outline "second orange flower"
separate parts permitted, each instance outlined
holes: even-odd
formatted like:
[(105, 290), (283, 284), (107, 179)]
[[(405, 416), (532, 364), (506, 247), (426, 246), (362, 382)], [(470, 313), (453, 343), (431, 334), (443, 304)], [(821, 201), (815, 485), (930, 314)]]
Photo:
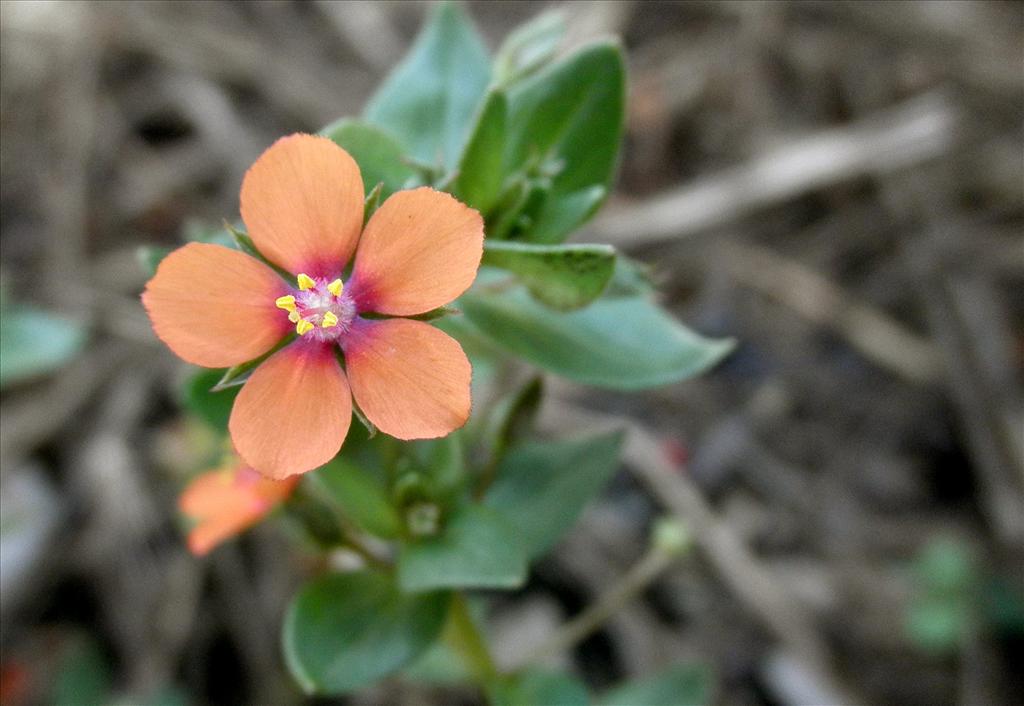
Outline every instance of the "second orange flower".
[[(350, 427), (353, 396), (366, 417), (380, 430), (403, 440), (444, 436), (464, 424), (470, 412), (471, 365), (457, 342), (430, 324), (408, 318), (448, 304), (471, 286), (481, 261), (484, 234), (481, 215), (448, 195), (426, 187), (395, 193), (382, 204), (362, 229), (364, 189), (359, 167), (347, 152), (326, 138), (299, 134), (279, 139), (249, 168), (241, 188), (241, 214), (254, 245), (265, 258), (295, 277), (285, 282), (272, 268), (242, 252), (214, 244), (190, 243), (166, 256), (141, 297), (157, 336), (186, 362), (216, 369), (241, 364), (267, 353), (294, 330), (296, 338), (261, 363), (246, 382), (234, 404), (228, 427), (235, 447), (246, 464), (271, 478), (283, 478), (322, 466), (338, 452)], [(346, 265), (355, 257), (346, 279)]]

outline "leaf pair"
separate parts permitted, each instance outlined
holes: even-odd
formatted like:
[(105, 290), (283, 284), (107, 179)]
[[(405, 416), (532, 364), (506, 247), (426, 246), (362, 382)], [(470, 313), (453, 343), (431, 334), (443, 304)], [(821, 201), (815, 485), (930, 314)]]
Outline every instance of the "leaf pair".
[[(590, 439), (519, 445), (506, 455), (483, 505), (465, 503), (452, 510), (438, 536), (402, 543), (393, 575), (368, 571), (323, 577), (307, 584), (291, 604), (285, 626), (285, 650), (289, 668), (307, 692), (342, 693), (359, 688), (402, 667), (424, 651), (439, 636), (452, 588), (511, 588), (523, 585), (529, 559), (542, 555), (572, 525), (588, 501), (601, 489), (617, 467), (621, 435), (613, 434)], [(361, 469), (335, 461), (316, 475), (337, 499), (346, 498), (346, 508), (361, 526), (385, 537), (395, 533), (397, 518), (382, 499), (383, 490)]]
[(470, 292), (457, 301), (465, 320), (445, 320), (439, 325), (457, 336), (469, 330), (481, 333), (504, 349), (544, 369), (580, 383), (618, 390), (638, 390), (681, 381), (706, 370), (723, 358), (733, 347), (732, 341), (703, 338), (678, 322), (645, 296), (603, 297), (586, 308), (569, 312), (554, 311), (537, 302), (520, 289), (495, 293)]

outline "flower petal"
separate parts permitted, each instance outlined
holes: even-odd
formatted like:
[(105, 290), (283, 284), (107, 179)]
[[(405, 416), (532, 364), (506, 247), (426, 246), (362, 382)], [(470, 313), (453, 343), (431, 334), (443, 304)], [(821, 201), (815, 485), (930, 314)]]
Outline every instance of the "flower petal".
[(195, 520), (201, 520), (215, 514), (238, 497), (233, 488), (234, 478), (234, 468), (223, 468), (205, 472), (192, 479), (180, 495), (178, 501), (178, 508), (182, 513)]
[(260, 517), (245, 514), (231, 513), (226, 513), (219, 515), (213, 516), (198, 523), (189, 532), (187, 540), (189, 551), (196, 556), (204, 556), (217, 546), (239, 534), (255, 523)]
[(262, 513), (255, 509), (245, 493), (239, 493), (234, 484), (234, 472), (230, 470), (217, 470), (197, 476), (185, 489), (179, 499), (179, 509), (196, 523), (187, 536), (190, 552), (199, 556), (206, 554), (217, 545), (239, 533), (258, 520)]
[(350, 289), (359, 311), (369, 311), (399, 316), (420, 314), (449, 303), (465, 291), (473, 282), (481, 261), (484, 235), (482, 218), (479, 213), (447, 194), (424, 187), (393, 194), (372, 216), (365, 229), (359, 244)]
[(179, 498), (179, 510), (197, 523), (188, 534), (188, 546), (195, 555), (204, 555), (220, 543), (238, 534), (258, 522), (280, 502), (286, 499), (294, 489), (297, 478), (280, 481), (270, 480), (245, 467), (234, 466), (203, 473), (191, 481)]
[(408, 319), (364, 320), (356, 321), (345, 342), (346, 365), (354, 397), (362, 410), (372, 423), (387, 434), (402, 439), (433, 438), (443, 436), (462, 426), (468, 418), (471, 405), (470, 390), (471, 366), (460, 345), (445, 333), (425, 323)]
[(214, 244), (190, 243), (171, 253), (162, 260), (155, 275), (147, 284), (142, 299), (156, 334), (175, 354), (190, 363), (211, 368), (226, 367), (242, 363), (262, 355), (287, 333), (289, 322), (274, 305), (275, 298), (287, 292), (285, 284), (271, 268), (241, 252)]
[(266, 258), (294, 274), (303, 273), (316, 276), (337, 276), (350, 258), (356, 246), (363, 220), (364, 204), (363, 184), (358, 165), (348, 153), (329, 139), (305, 134), (295, 134), (280, 139), (264, 152), (246, 173), (241, 188), (241, 216), (255, 245)]
[(273, 355), (260, 365), (245, 384), (236, 399), (229, 422), (229, 431), (236, 450), (246, 463), (267, 477), (279, 479), (314, 469), (330, 460), (340, 448), (349, 428), (351, 417), (351, 398), (349, 388), (331, 345), (296, 342)]

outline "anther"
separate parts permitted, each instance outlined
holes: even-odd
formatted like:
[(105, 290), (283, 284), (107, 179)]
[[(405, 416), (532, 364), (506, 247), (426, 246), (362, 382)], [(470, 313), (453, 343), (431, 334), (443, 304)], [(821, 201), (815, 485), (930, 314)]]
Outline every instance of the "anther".
[(299, 335), (303, 335), (314, 329), (314, 325), (306, 319), (300, 319), (296, 325), (296, 330)]
[(332, 312), (329, 311), (325, 313), (324, 312), (321, 323), (322, 328), (330, 328), (336, 326), (338, 323), (338, 317)]
[(327, 285), (327, 288), (330, 293), (336, 297), (338, 297), (341, 295), (343, 288), (343, 283), (340, 278), (336, 279)]
[(290, 321), (293, 323), (298, 323), (301, 317), (297, 311), (293, 310), (288, 315), (289, 322)]
[(300, 273), (297, 277), (298, 288), (302, 291), (306, 291), (315, 287), (316, 283), (313, 279), (304, 273)]
[(296, 304), (295, 296), (290, 295), (280, 297), (275, 300), (275, 305), (279, 308), (291, 312), (295, 312)]

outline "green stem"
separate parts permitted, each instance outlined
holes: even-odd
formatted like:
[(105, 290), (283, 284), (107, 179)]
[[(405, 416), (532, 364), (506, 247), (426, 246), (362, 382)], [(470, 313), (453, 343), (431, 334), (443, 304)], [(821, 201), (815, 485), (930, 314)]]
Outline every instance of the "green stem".
[(616, 583), (598, 597), (596, 601), (567, 623), (541, 645), (531, 651), (525, 662), (516, 666), (517, 670), (541, 662), (549, 656), (564, 653), (595, 632), (611, 617), (646, 589), (667, 569), (674, 563), (678, 556), (678, 552), (668, 551), (661, 547), (655, 546)]
[(376, 555), (362, 542), (354, 532), (346, 532), (344, 538), (344, 546), (358, 555), (370, 566), (380, 571), (389, 571), (394, 568), (391, 562)]
[(446, 638), (450, 644), (461, 657), (472, 674), (481, 685), (485, 685), (493, 681), (498, 675), (498, 671), (485, 639), (476, 624), (470, 612), (465, 595), (461, 592), (456, 592), (453, 597), (450, 609), (449, 620), (446, 631)]

